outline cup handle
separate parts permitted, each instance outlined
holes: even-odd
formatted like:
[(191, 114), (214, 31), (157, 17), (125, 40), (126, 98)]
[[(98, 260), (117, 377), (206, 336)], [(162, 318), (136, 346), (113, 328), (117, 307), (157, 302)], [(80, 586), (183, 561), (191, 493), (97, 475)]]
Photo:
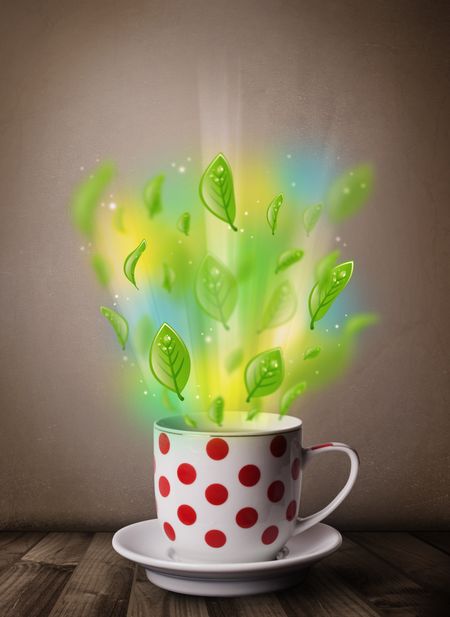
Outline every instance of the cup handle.
[(359, 467), (359, 458), (357, 452), (345, 444), (333, 442), (334, 443), (326, 443), (302, 449), (302, 456), (304, 466), (312, 457), (325, 452), (338, 451), (343, 452), (350, 458), (350, 472), (346, 484), (330, 503), (318, 512), (304, 518), (300, 517), (297, 518), (293, 536), (296, 535), (308, 529), (322, 520), (337, 508), (350, 492), (357, 478)]

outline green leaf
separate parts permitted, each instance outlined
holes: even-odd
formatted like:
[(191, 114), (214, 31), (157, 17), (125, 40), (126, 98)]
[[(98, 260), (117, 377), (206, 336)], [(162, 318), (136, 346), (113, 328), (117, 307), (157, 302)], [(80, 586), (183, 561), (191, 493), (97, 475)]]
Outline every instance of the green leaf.
[(191, 216), (189, 212), (186, 212), (182, 213), (177, 222), (177, 227), (179, 231), (180, 231), (187, 236), (189, 235), (190, 226), (191, 220)]
[(101, 306), (100, 310), (103, 316), (107, 318), (113, 328), (117, 338), (119, 342), (124, 350), (127, 342), (129, 329), (127, 320), (119, 313), (107, 307)]
[(162, 199), (161, 195), (162, 187), (165, 178), (164, 175), (158, 175), (148, 181), (144, 187), (143, 196), (144, 201), (149, 217), (152, 218), (157, 214), (162, 211)]
[(321, 347), (319, 346), (315, 346), (317, 347), (311, 347), (306, 349), (304, 352), (303, 356), (304, 360), (308, 360), (316, 358), (320, 353), (321, 351)]
[(163, 280), (162, 284), (163, 288), (167, 290), (169, 293), (172, 291), (173, 287), (176, 277), (175, 272), (172, 267), (165, 263), (163, 265)]
[(190, 373), (190, 356), (187, 347), (179, 335), (165, 322), (155, 336), (152, 343), (150, 351), (150, 367), (155, 377), (162, 385), (175, 392), (180, 400), (185, 400), (181, 393), (187, 383)]
[(273, 235), (274, 235), (277, 227), (278, 215), (280, 208), (283, 203), (283, 194), (280, 194), (272, 199), (267, 209), (266, 218)]
[(307, 385), (305, 381), (302, 381), (290, 388), (285, 392), (284, 392), (281, 400), (280, 409), (280, 416), (284, 415), (288, 412), (296, 398), (302, 394), (305, 390)]
[(242, 348), (238, 348), (231, 352), (228, 356), (226, 360), (226, 369), (228, 373), (232, 373), (235, 369), (239, 367), (242, 362), (244, 355)]
[(318, 283), (318, 290), (320, 294), (328, 285), (331, 280), (332, 271), (336, 264), (336, 262), (340, 255), (340, 250), (334, 250), (322, 258), (317, 264), (315, 270), (316, 275), (316, 279)]
[(372, 166), (365, 164), (347, 171), (336, 179), (331, 186), (326, 197), (326, 203), (328, 207), (330, 218), (335, 222), (339, 222), (354, 214), (362, 207), (369, 197), (373, 189), (374, 175)]
[(361, 313), (350, 317), (346, 322), (344, 331), (346, 335), (352, 336), (357, 334), (361, 331), (379, 322), (379, 316), (373, 313)]
[(221, 220), (227, 222), (234, 231), (238, 231), (234, 224), (236, 210), (233, 179), (231, 168), (224, 155), (220, 153), (214, 159), (206, 169), (201, 179), (199, 189), (200, 197), (205, 207), (214, 215)]
[(103, 287), (107, 286), (110, 280), (110, 270), (109, 266), (107, 262), (99, 253), (92, 255), (91, 261), (91, 265), (95, 273), (96, 277), (98, 281)]
[(262, 324), (259, 332), (268, 329), (274, 328), (287, 322), (294, 316), (297, 308), (297, 296), (291, 282), (287, 280), (281, 283), (273, 292), (263, 313), (262, 320)]
[(214, 399), (211, 404), (208, 410), (208, 416), (211, 421), (215, 423), (219, 426), (223, 426), (222, 425), (224, 414), (224, 401), (223, 397), (219, 396)]
[(282, 253), (278, 258), (277, 262), (277, 266), (275, 270), (275, 273), (286, 270), (287, 268), (301, 260), (304, 255), (304, 251), (299, 249), (291, 249), (293, 250), (288, 250)]
[(238, 288), (236, 280), (232, 273), (221, 261), (207, 253), (200, 266), (197, 275), (195, 285), (195, 290), (197, 302), (204, 311), (214, 319), (221, 322), (226, 329), (229, 329), (227, 322), (231, 316), (236, 305), (238, 294)]
[(186, 414), (183, 417), (184, 420), (186, 425), (192, 428), (196, 428), (197, 426), (197, 422), (190, 416)]
[(321, 215), (323, 207), (322, 204), (318, 204), (311, 206), (306, 209), (303, 215), (303, 221), (305, 230), (308, 236), (313, 229), (316, 225)]
[(137, 351), (141, 356), (148, 357), (148, 355), (153, 337), (154, 331), (154, 327), (152, 321), (148, 315), (143, 315), (138, 321), (134, 329), (134, 339)]
[(89, 178), (85, 180), (79, 185), (74, 194), (72, 202), (72, 219), (75, 226), (88, 237), (92, 237), (94, 229), (95, 216), (95, 212), (102, 196), (107, 186), (113, 178), (116, 172), (115, 166), (111, 163), (106, 162), (99, 165), (92, 173)]
[(261, 412), (262, 406), (262, 400), (260, 399), (255, 399), (257, 400), (252, 401), (252, 408), (248, 411), (246, 419), (247, 420), (249, 421), (253, 419)]
[(147, 246), (145, 238), (140, 243), (126, 258), (124, 262), (123, 269), (125, 275), (128, 280), (138, 289), (135, 278), (135, 269), (138, 262), (143, 253), (146, 249)]
[(284, 374), (284, 365), (281, 348), (274, 348), (267, 351), (260, 353), (250, 360), (245, 369), (245, 383), (248, 395), (246, 401), (247, 403), (253, 398), (255, 398), (269, 395), (279, 388), (283, 380)]
[(309, 297), (308, 304), (311, 319), (310, 328), (314, 329), (315, 323), (324, 317), (338, 296), (345, 288), (352, 277), (354, 262), (350, 261), (341, 264), (333, 268), (331, 272), (331, 276), (326, 285), (320, 290), (317, 282), (312, 289)]

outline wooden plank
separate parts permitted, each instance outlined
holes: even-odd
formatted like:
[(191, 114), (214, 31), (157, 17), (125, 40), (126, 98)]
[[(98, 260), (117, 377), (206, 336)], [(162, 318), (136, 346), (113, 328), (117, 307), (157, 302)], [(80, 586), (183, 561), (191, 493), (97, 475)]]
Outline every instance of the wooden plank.
[(206, 602), (208, 609), (209, 617), (253, 617), (256, 615), (259, 617), (288, 617), (279, 600), (275, 594), (262, 594), (253, 596), (245, 596), (233, 599), (229, 598), (207, 598)]
[(312, 569), (306, 579), (294, 588), (279, 592), (276, 594), (285, 612), (288, 617), (375, 617), (381, 615), (353, 590), (347, 586), (343, 580), (335, 575), (333, 571), (327, 566), (325, 561)]
[(345, 538), (340, 550), (327, 558), (326, 565), (334, 571), (350, 587), (364, 597), (367, 602), (382, 615), (395, 617), (399, 614), (403, 617), (428, 617), (432, 615), (445, 614), (448, 600), (436, 593), (427, 591), (400, 571), (364, 548)]
[(45, 537), (46, 533), (37, 533), (31, 532), (27, 533), (19, 532), (0, 532), (0, 573), (9, 568), (12, 564), (18, 560), (29, 550), (36, 544)]
[(29, 551), (23, 557), (24, 560), (56, 565), (63, 566), (70, 566), (74, 567), (78, 564), (85, 553), (93, 537), (92, 533), (64, 533), (58, 532), (48, 534)]
[(127, 607), (133, 576), (133, 564), (118, 555), (111, 547), (112, 533), (96, 533), (94, 538), (58, 600), (50, 613), (51, 617), (125, 617), (127, 613)]
[(407, 533), (397, 532), (378, 532), (374, 533), (352, 532), (345, 534), (351, 539), (380, 557), (388, 563), (404, 572), (407, 576), (426, 589), (434, 590), (443, 594), (449, 594), (450, 582), (450, 556), (417, 538)]
[(205, 600), (204, 598), (172, 593), (162, 589), (148, 581), (143, 567), (137, 567), (130, 596), (127, 617), (209, 617)]
[(0, 616), (5, 617), (46, 617), (51, 609), (68, 580), (71, 574), (71, 569), (25, 561), (18, 561), (0, 575)]
[(413, 535), (439, 549), (443, 551), (448, 554), (450, 554), (450, 532), (446, 531), (429, 531), (423, 532), (414, 532)]

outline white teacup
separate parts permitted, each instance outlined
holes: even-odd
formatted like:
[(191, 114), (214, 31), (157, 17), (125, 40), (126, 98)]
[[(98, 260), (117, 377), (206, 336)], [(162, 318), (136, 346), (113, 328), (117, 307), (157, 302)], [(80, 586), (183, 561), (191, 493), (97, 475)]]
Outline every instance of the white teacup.
[[(326, 443), (307, 448), (302, 447), (302, 421), (287, 415), (279, 419), (277, 414), (261, 413), (251, 421), (246, 421), (246, 412), (227, 412), (223, 427), (218, 427), (203, 416), (194, 416), (197, 428), (187, 427), (182, 417), (170, 417), (157, 421), (154, 426), (155, 486), (157, 513), (162, 531), (173, 544), (175, 556), (181, 560), (205, 562), (253, 562), (273, 559), (291, 536), (301, 533), (326, 517), (341, 503), (351, 490), (357, 477), (359, 463), (357, 453), (348, 446), (340, 443)], [(298, 518), (302, 472), (305, 465), (315, 455), (331, 451), (343, 451), (350, 459), (351, 467), (346, 485), (326, 507), (307, 518)]]

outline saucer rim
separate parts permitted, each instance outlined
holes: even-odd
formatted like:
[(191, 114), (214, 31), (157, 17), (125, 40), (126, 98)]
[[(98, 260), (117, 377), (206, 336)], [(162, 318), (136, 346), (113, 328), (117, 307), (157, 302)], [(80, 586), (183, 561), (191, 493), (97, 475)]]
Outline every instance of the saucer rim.
[(122, 556), (149, 569), (156, 569), (168, 572), (180, 572), (217, 574), (224, 573), (240, 572), (244, 569), (247, 573), (269, 571), (274, 569), (281, 570), (300, 567), (321, 560), (336, 551), (342, 545), (342, 536), (338, 530), (331, 526), (323, 523), (317, 523), (312, 529), (319, 527), (335, 535), (333, 545), (321, 552), (311, 552), (276, 560), (249, 562), (240, 562), (236, 563), (230, 562), (187, 562), (163, 560), (130, 550), (122, 545), (120, 539), (134, 527), (156, 526), (158, 519), (149, 519), (128, 525), (118, 530), (112, 538), (113, 549)]

